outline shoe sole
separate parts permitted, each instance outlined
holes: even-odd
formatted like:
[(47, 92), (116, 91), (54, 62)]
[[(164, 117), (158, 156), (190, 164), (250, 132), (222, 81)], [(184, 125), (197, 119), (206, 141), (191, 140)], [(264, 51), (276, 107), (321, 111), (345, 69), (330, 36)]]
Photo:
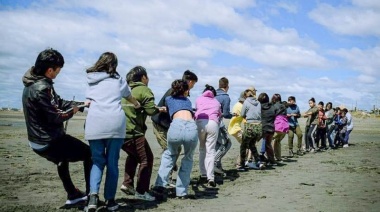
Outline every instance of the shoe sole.
[(96, 206), (88, 206), (87, 208), (87, 212), (96, 212), (97, 208)]
[(67, 205), (71, 205), (75, 204), (79, 202), (86, 201), (87, 200), (87, 196), (86, 196), (72, 200), (67, 200), (65, 204)]
[(119, 209), (119, 205), (114, 205), (116, 206), (108, 207), (107, 206), (107, 210), (110, 211), (115, 211)]
[(147, 199), (143, 197), (137, 196), (135, 194), (134, 199), (135, 199), (147, 201), (154, 201), (157, 200), (153, 197), (152, 199)]

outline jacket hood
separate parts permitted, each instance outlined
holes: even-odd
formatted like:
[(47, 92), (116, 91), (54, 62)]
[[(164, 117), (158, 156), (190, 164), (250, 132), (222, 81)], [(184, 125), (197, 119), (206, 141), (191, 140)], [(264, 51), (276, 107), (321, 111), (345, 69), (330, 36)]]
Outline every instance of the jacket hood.
[(254, 106), (256, 106), (260, 103), (259, 102), (255, 97), (247, 97), (245, 101), (246, 101)]
[(214, 98), (214, 95), (212, 91), (208, 90), (206, 91), (202, 94), (203, 97), (207, 97)]
[(129, 82), (129, 84), (128, 84), (131, 89), (132, 89), (139, 86), (147, 86), (145, 84), (139, 81), (140, 82)]
[(92, 84), (97, 83), (100, 81), (101, 81), (107, 78), (110, 78), (110, 75), (108, 73), (104, 72), (92, 72), (87, 74), (87, 80), (88, 84)]
[(46, 78), (47, 80), (47, 78), (43, 76), (35, 75), (33, 74), (34, 66), (30, 68), (24, 75), (22, 79), (24, 86), (27, 87), (33, 84), (39, 80)]

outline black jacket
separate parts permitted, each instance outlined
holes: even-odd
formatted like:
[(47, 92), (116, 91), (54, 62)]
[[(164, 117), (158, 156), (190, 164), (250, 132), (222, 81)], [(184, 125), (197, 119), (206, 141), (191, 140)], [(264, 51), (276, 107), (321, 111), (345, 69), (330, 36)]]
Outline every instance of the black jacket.
[(274, 133), (275, 131), (274, 121), (277, 114), (276, 113), (276, 107), (271, 103), (264, 103), (262, 104), (261, 105), (261, 116), (262, 130), (263, 134), (270, 133)]
[[(169, 129), (171, 123), (171, 119), (169, 113), (167, 113), (161, 112), (163, 113), (158, 113), (152, 116), (151, 115), (151, 120), (156, 124), (157, 124), (166, 129)], [(160, 107), (166, 106), (166, 97), (170, 96), (172, 91), (172, 88), (170, 88), (164, 95), (161, 99), (157, 106)]]
[[(43, 145), (48, 144), (52, 141), (64, 135), (64, 127), (63, 123), (73, 116), (73, 111), (71, 109), (73, 105), (83, 104), (82, 102), (66, 101), (60, 98), (56, 93), (54, 89), (52, 80), (43, 76), (38, 76), (33, 74), (33, 67), (26, 72), (22, 79), (25, 87), (24, 87), (22, 99), (23, 106), (23, 110), (25, 118), (29, 141)], [(84, 111), (82, 107), (80, 111)]]

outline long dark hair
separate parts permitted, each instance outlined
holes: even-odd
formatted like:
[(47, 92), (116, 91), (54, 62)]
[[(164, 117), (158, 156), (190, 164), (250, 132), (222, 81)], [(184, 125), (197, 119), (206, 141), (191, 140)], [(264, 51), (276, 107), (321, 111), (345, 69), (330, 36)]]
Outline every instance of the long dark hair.
[(108, 73), (111, 77), (115, 78), (119, 78), (119, 75), (116, 70), (118, 64), (118, 60), (115, 54), (111, 52), (106, 52), (101, 55), (96, 63), (91, 67), (86, 70), (87, 73), (96, 72), (104, 72)]

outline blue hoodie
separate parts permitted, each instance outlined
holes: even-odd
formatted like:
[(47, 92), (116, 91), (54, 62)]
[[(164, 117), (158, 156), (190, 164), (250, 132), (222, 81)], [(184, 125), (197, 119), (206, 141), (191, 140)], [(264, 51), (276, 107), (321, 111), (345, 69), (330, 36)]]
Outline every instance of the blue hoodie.
[(299, 107), (295, 104), (293, 105), (289, 105), (289, 107), (287, 109), (287, 114), (297, 114), (297, 116), (292, 116), (288, 117), (289, 126), (293, 128), (294, 128), (298, 126), (299, 126), (298, 119), (301, 115)]
[(231, 101), (229, 95), (223, 90), (219, 88), (219, 89), (216, 90), (216, 96), (215, 98), (220, 102), (222, 110), (222, 114), (223, 118), (230, 119), (232, 118), (232, 114), (230, 112), (230, 103)]
[(111, 78), (110, 75), (104, 72), (87, 73), (88, 90), (87, 88), (86, 96), (91, 102), (86, 119), (85, 128), (85, 139), (90, 140), (110, 138), (125, 138), (126, 124), (126, 118), (121, 105), (121, 98), (126, 98), (131, 95), (130, 90), (126, 82), (122, 77), (117, 78)]

